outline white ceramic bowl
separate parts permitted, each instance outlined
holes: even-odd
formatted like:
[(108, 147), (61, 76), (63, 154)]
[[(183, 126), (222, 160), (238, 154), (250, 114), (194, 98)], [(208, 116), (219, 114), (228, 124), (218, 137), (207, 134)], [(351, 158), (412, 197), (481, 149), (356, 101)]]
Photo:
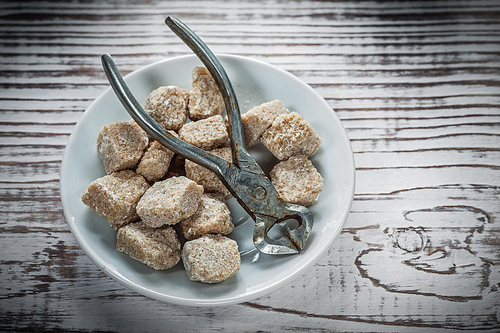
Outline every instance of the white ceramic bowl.
[[(355, 172), (352, 150), (347, 136), (337, 116), (328, 104), (312, 88), (289, 73), (266, 63), (243, 57), (228, 55), (217, 55), (232, 82), (242, 113), (261, 103), (278, 99), (291, 111), (296, 111), (308, 120), (323, 140), (321, 147), (311, 159), (324, 179), (324, 188), (317, 203), (309, 207), (314, 215), (314, 228), (304, 251), (298, 255), (274, 256), (260, 254), (252, 244), (253, 222), (233, 199), (229, 202), (236, 228), (229, 236), (237, 241), (242, 257), (241, 269), (235, 276), (219, 284), (206, 284), (189, 281), (181, 263), (168, 271), (156, 271), (116, 250), (116, 233), (107, 222), (82, 203), (81, 194), (92, 181), (106, 174), (96, 150), (96, 138), (101, 127), (108, 123), (131, 119), (110, 88), (94, 101), (74, 128), (66, 148), (61, 169), (61, 198), (66, 219), (74, 236), (81, 247), (93, 262), (107, 274), (124, 285), (144, 295), (163, 301), (180, 305), (209, 306), (235, 304), (262, 296), (288, 283), (303, 273), (325, 254), (341, 230), (349, 212), (354, 192)], [(126, 76), (125, 80), (139, 102), (143, 102), (151, 91), (162, 85), (175, 85), (189, 90), (191, 86), (191, 71), (196, 66), (201, 66), (201, 62), (193, 55), (174, 58), (149, 65)], [(257, 159), (265, 171), (269, 171), (277, 161), (262, 145), (249, 150)]]

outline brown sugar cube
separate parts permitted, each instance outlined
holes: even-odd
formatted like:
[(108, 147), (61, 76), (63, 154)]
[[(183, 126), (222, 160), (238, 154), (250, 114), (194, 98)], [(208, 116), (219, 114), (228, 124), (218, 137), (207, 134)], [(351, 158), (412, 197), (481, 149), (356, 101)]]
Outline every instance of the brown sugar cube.
[(163, 181), (159, 181), (153, 184), (144, 194), (137, 205), (137, 213), (145, 224), (153, 228), (160, 227), (164, 225), (172, 225), (192, 215), (197, 211), (203, 192), (203, 187), (185, 177), (181, 176), (169, 178)]
[[(196, 182), (197, 184), (202, 185), (205, 191), (210, 193), (217, 192), (222, 194), (225, 196), (231, 195), (229, 191), (214, 172), (191, 161), (186, 159), (185, 164), (186, 177)], [(230, 148), (220, 148), (209, 151), (209, 152), (214, 155), (225, 159), (230, 162), (232, 161), (232, 154)]]
[(84, 192), (82, 196), (82, 201), (99, 215), (105, 218), (115, 230), (131, 222), (139, 220), (139, 217), (136, 211), (136, 206), (142, 196), (150, 186), (143, 177), (130, 170), (124, 170), (107, 175), (92, 182)]
[(230, 211), (226, 203), (223, 202), (206, 194), (204, 194), (201, 199), (199, 207), (195, 214), (180, 222), (180, 228), (184, 236), (188, 240), (198, 238), (205, 234), (218, 234), (227, 235), (233, 230), (234, 226), (232, 222)]
[(188, 110), (189, 118), (194, 121), (207, 118), (213, 116), (222, 114), (224, 105), (222, 97), (216, 84), (209, 71), (203, 67), (195, 67), (192, 72), (192, 77), (193, 81), (188, 106)]
[(126, 122), (116, 122), (103, 126), (99, 132), (97, 140), (97, 151), (100, 156), (107, 174), (126, 169), (131, 169), (135, 167), (142, 157), (144, 150), (147, 146), (149, 141), (147, 134), (134, 120)]
[(162, 86), (151, 92), (145, 102), (144, 110), (165, 129), (178, 131), (184, 124), (187, 118), (187, 107), (189, 99), (189, 93), (187, 90), (174, 86)]
[[(151, 141), (136, 169), (136, 172), (144, 176), (148, 182), (152, 183), (162, 178), (167, 172), (169, 168), (172, 159), (175, 153), (165, 147), (155, 140), (151, 140)], [(170, 131), (173, 135), (177, 136), (176, 132)]]
[(288, 109), (284, 107), (281, 101), (277, 100), (265, 103), (264, 103), (251, 109), (247, 112), (241, 115), (242, 125), (244, 135), (247, 147), (251, 146), (258, 142), (263, 132), (271, 126), (275, 118), (280, 115), (289, 113)]
[(300, 155), (311, 156), (317, 151), (322, 140), (307, 121), (299, 114), (292, 112), (288, 114), (283, 114), (277, 117), (270, 128), (263, 133), (260, 140), (278, 159), (285, 160), (294, 155)]
[(180, 261), (181, 245), (176, 232), (171, 226), (164, 226), (156, 229), (148, 227), (144, 222), (135, 222), (127, 225), (119, 229), (117, 235), (117, 242), (116, 247), (118, 251), (128, 254), (131, 257), (157, 270), (164, 270), (173, 267)]
[(186, 142), (204, 150), (209, 150), (222, 147), (227, 145), (229, 141), (227, 128), (221, 115), (216, 115), (203, 120), (187, 123), (179, 130), (179, 137)]
[(190, 280), (195, 281), (199, 281), (205, 283), (219, 283), (233, 276), (239, 269), (241, 263), (241, 259), (238, 250), (238, 245), (235, 241), (222, 235), (208, 235), (192, 240), (186, 242), (181, 255), (186, 272)]
[(272, 183), (278, 192), (281, 198), (287, 202), (305, 206), (311, 205), (317, 201), (323, 187), (323, 179), (310, 160), (305, 155), (291, 156), (288, 160), (280, 162), (271, 170), (270, 175)]

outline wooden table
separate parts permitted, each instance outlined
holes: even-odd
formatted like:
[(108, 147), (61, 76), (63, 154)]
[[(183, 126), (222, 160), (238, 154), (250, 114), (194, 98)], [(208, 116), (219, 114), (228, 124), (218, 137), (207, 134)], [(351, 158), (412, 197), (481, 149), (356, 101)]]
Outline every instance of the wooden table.
[[(371, 1), (260, 1), (111, 1), (60, 2), (14, 1), (1, 3), (1, 48), (0, 253), (0, 331), (9, 331), (251, 331), (345, 331), (424, 332), (465, 329), (500, 330), (500, 2), (492, 1), (375, 2)], [(357, 167), (357, 181), (352, 211), (341, 234), (326, 255), (309, 271), (280, 290), (246, 303), (220, 308), (191, 308), (161, 303), (128, 290), (98, 269), (79, 248), (64, 219), (59, 194), (60, 164), (69, 135), (86, 108), (108, 85), (100, 65), (100, 54), (111, 53), (120, 61), (122, 71), (127, 73), (167, 57), (189, 54), (190, 50), (163, 25), (166, 15), (178, 16), (193, 28), (215, 51), (256, 58), (285, 69), (312, 86), (338, 114), (350, 137)]]

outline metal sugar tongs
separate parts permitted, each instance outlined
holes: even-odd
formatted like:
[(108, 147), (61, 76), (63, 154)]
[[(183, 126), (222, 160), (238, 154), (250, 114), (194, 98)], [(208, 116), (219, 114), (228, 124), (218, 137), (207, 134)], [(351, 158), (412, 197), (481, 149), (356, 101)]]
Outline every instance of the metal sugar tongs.
[[(168, 16), (165, 21), (169, 28), (189, 46), (208, 69), (215, 81), (224, 100), (225, 107), (229, 122), (229, 133), (232, 152), (232, 163), (189, 144), (171, 134), (150, 117), (136, 100), (126, 85), (110, 55), (106, 54), (101, 57), (104, 70), (112, 88), (124, 107), (136, 122), (153, 138), (166, 147), (178, 154), (214, 172), (255, 222), (253, 241), (258, 250), (267, 254), (293, 254), (298, 253), (303, 249), (310, 234), (313, 224), (313, 215), (307, 207), (287, 203), (280, 198), (277, 192), (256, 161), (246, 150), (241, 123), (241, 117), (237, 100), (228, 76), (219, 61), (202, 40), (188, 27), (176, 18)], [(278, 239), (271, 238), (268, 233), (275, 224), (293, 219), (298, 223), (298, 227), (288, 231)]]

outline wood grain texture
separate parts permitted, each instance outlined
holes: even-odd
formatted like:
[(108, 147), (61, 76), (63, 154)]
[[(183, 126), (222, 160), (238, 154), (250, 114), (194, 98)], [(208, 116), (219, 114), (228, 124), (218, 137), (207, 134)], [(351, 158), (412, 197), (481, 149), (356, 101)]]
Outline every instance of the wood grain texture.
[[(448, 330), (500, 330), (500, 3), (496, 1), (235, 1), (71, 1), (3, 1), (0, 5), (0, 253), (0, 331), (135, 331), (312, 331), (442, 332)], [(72, 130), (86, 108), (108, 86), (98, 58), (106, 52), (119, 59), (122, 72), (127, 73), (164, 58), (191, 53), (188, 48), (163, 25), (165, 15), (175, 15), (194, 28), (215, 52), (248, 56), (284, 68), (312, 86), (338, 114), (351, 140), (357, 167), (356, 195), (346, 226), (327, 254), (310, 271), (281, 289), (253, 301), (222, 308), (189, 308), (164, 304), (132, 292), (105, 275), (81, 252), (64, 219), (59, 196), (59, 171), (64, 148)]]

